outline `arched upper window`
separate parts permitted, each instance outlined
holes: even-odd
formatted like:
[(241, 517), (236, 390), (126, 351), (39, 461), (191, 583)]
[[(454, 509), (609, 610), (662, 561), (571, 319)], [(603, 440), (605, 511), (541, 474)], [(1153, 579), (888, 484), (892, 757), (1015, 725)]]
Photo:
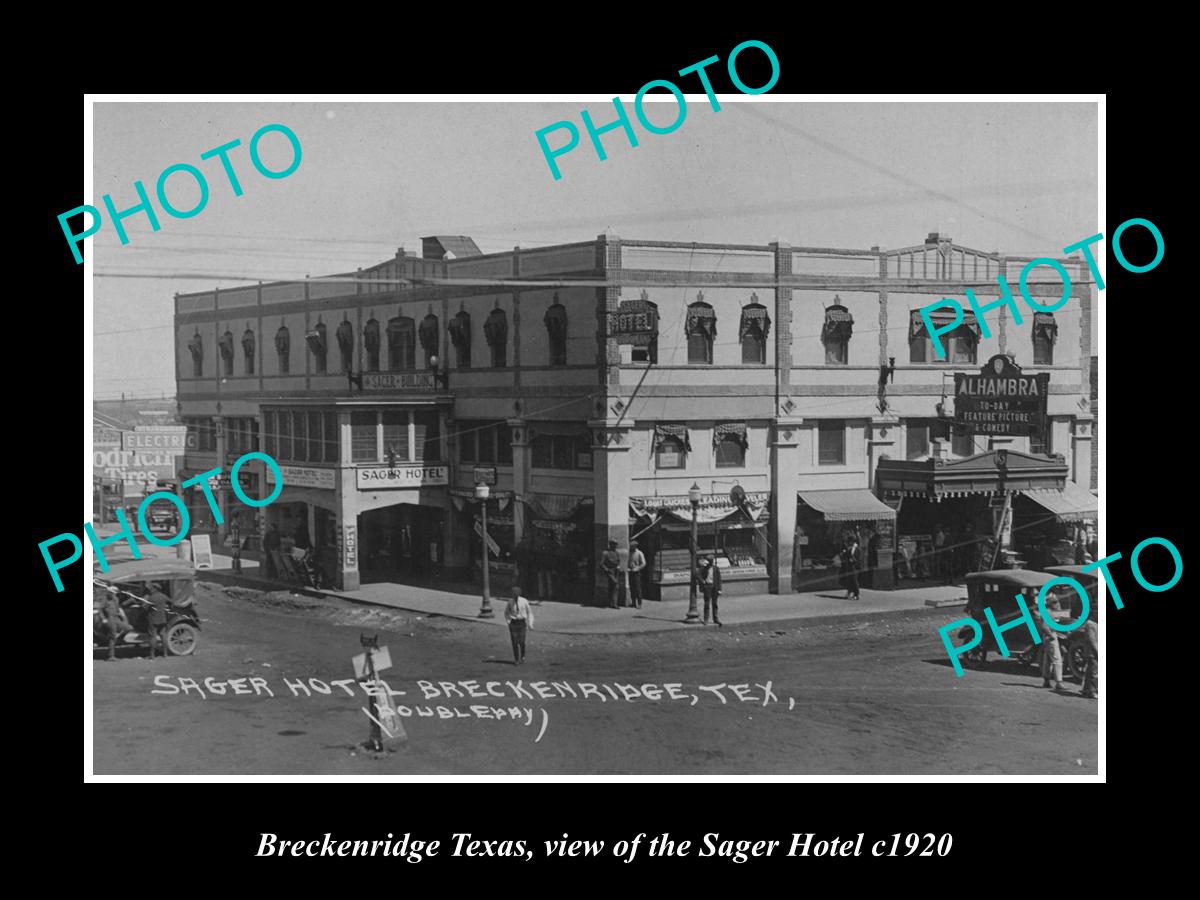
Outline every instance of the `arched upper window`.
[(412, 318), (400, 316), (389, 319), (387, 329), (388, 353), (388, 371), (402, 371), (415, 369), (415, 324)]
[(354, 342), (353, 327), (349, 321), (345, 319), (339, 325), (335, 333), (335, 337), (338, 345), (341, 363), (341, 370), (346, 373), (352, 372), (353, 363), (353, 346)]
[[(919, 310), (912, 310), (910, 324), (910, 363), (960, 364), (965, 363), (975, 364), (980, 333), (979, 325), (971, 312), (964, 312), (964, 322), (952, 331), (940, 333), (939, 337), (945, 354), (941, 359), (936, 356), (932, 343)], [(934, 325), (941, 328), (953, 320), (954, 313), (947, 309), (936, 309), (930, 313)]]
[(197, 329), (188, 344), (188, 348), (193, 360), (193, 373), (194, 377), (201, 377), (203, 374), (203, 339)]
[(701, 293), (698, 300), (688, 306), (685, 324), (685, 334), (687, 339), (689, 364), (711, 364), (713, 360), (713, 343), (716, 333), (716, 317), (712, 306), (702, 300)]
[(757, 302), (757, 294), (751, 296), (751, 303), (742, 308), (739, 330), (743, 364), (765, 364), (767, 360), (766, 348), (770, 325), (770, 320), (766, 307)]
[(825, 360), (827, 364), (848, 365), (848, 347), (853, 328), (853, 318), (845, 306), (840, 304), (840, 298), (835, 296), (833, 304), (825, 309), (825, 319), (822, 329), (821, 338), (825, 348)]
[(255, 375), (255, 364), (256, 342), (255, 335), (248, 325), (243, 334), (241, 341), (244, 357), (245, 375)]
[(748, 446), (747, 429), (745, 423), (716, 424), (713, 434), (715, 461), (716, 467), (741, 467), (745, 465), (745, 459)]
[(455, 349), (456, 355), (456, 364), (458, 368), (469, 368), (471, 364), (471, 323), (470, 316), (465, 310), (461, 310), (458, 314), (450, 319), (448, 327), (450, 339)]
[(1033, 346), (1033, 365), (1053, 365), (1053, 353), (1057, 335), (1057, 324), (1053, 313), (1035, 312), (1032, 330)]
[(227, 377), (234, 375), (233, 369), (235, 350), (233, 332), (227, 329), (222, 335), (219, 344), (219, 352), (222, 364), (223, 374)]
[(431, 357), (437, 355), (440, 333), (438, 317), (430, 311), (422, 320), (419, 330), (418, 337), (425, 356), (425, 365), (429, 366)]
[(275, 336), (275, 344), (278, 356), (279, 364), (279, 374), (290, 374), (290, 333), (286, 325), (281, 324)]
[(318, 322), (306, 335), (306, 342), (313, 357), (315, 374), (327, 374), (327, 332), (326, 327), (322, 322)]
[(367, 371), (374, 372), (380, 371), (380, 328), (377, 320), (371, 317), (364, 327), (364, 347), (367, 359)]
[(554, 296), (554, 302), (547, 310), (544, 317), (544, 323), (548, 332), (549, 366), (565, 366), (567, 362), (567, 321), (566, 308), (559, 302), (557, 292)]
[(491, 311), (484, 325), (485, 338), (491, 349), (491, 363), (493, 367), (507, 367), (507, 319), (504, 310), (497, 307)]

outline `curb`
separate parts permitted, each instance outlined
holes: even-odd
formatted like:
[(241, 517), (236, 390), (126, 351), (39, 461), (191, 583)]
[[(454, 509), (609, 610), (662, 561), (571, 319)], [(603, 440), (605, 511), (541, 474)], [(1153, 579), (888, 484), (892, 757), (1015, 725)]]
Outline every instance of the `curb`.
[[(215, 581), (226, 582), (236, 586), (240, 583), (272, 590), (284, 590), (310, 597), (336, 599), (347, 603), (385, 609), (432, 618), (446, 618), (482, 624), (495, 623), (499, 616), (490, 620), (449, 612), (435, 612), (351, 597), (339, 593), (276, 582), (244, 575), (226, 574), (224, 570), (200, 570)], [(798, 615), (791, 617), (755, 620), (728, 624), (724, 626), (732, 630), (751, 627), (763, 627), (785, 624), (792, 627), (820, 626), (857, 618), (874, 620), (916, 615), (921, 616), (943, 615), (965, 605), (965, 600), (945, 602), (937, 606), (925, 605), (896, 609), (869, 611), (850, 610), (813, 616)], [(553, 628), (539, 628), (540, 632), (550, 634), (583, 635), (616, 635), (625, 636), (683, 630), (694, 631), (714, 631), (719, 634), (722, 629), (685, 624), (683, 620), (655, 619), (666, 627), (649, 629), (639, 628), (628, 630), (565, 630)]]

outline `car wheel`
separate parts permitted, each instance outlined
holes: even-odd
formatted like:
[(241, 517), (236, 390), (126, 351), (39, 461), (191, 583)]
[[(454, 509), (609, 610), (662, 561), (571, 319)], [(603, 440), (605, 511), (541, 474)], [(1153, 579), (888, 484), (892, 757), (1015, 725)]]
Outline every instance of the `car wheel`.
[(1036, 667), (1040, 666), (1041, 662), (1042, 647), (1036, 645), (1032, 645), (1021, 653), (1021, 661), (1025, 664), (1031, 667)]
[(187, 622), (179, 622), (169, 627), (167, 632), (166, 643), (172, 655), (191, 655), (194, 651), (198, 638), (198, 631), (193, 625)]

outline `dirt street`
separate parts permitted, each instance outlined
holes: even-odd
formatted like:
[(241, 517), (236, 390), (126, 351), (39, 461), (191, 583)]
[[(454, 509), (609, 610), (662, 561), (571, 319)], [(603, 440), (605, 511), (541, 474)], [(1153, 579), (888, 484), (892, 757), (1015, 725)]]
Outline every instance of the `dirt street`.
[[(344, 604), (338, 601), (197, 584), (203, 631), (195, 656), (153, 660), (140, 656), (94, 660), (94, 755), (96, 774), (1095, 774), (1097, 770), (1097, 702), (1042, 690), (1040, 674), (1008, 660), (955, 679), (935, 630), (962, 613), (920, 614), (813, 626), (797, 622), (629, 635), (575, 636), (530, 632), (527, 664), (513, 667), (506, 629)], [(370, 699), (352, 679), (351, 657), (360, 653), (359, 634), (379, 634), (395, 665), (384, 674), (404, 712), (407, 741), (389, 741), (383, 755), (357, 748), (368, 736)], [(284, 681), (303, 680), (313, 695), (294, 694)], [(451, 690), (418, 687), (417, 681), (452, 682)], [(182, 693), (180, 678), (197, 682)]]

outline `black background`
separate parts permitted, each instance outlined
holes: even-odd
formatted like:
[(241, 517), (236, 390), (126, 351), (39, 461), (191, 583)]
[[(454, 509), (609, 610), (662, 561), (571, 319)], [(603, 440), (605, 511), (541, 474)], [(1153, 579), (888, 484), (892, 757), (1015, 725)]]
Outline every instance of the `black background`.
[[(81, 767), (67, 694), (62, 712), (30, 711), (31, 728), (48, 783), (45, 832), (61, 830), (66, 807), (78, 809), (87, 864), (99, 881), (109, 881), (111, 841), (136, 833), (144, 846), (126, 862), (128, 887), (157, 894), (182, 877), (189, 888), (227, 890), (246, 874), (266, 885), (305, 884), (336, 873), (336, 891), (406, 890), (421, 883), (459, 891), (481, 876), (494, 891), (588, 890), (601, 869), (646, 890), (659, 877), (676, 886), (770, 886), (747, 875), (796, 876), (778, 887), (804, 889), (817, 878), (877, 874), (880, 886), (923, 885), (932, 890), (962, 890), (970, 883), (1037, 891), (1041, 872), (1057, 881), (1054, 846), (1067, 862), (1110, 828), (1135, 841), (1140, 829), (1123, 813), (1183, 756), (1165, 700), (1187, 686), (1173, 673), (1184, 653), (1186, 620), (1164, 629), (1185, 608), (1186, 581), (1164, 594), (1149, 594), (1134, 583), (1126, 563), (1133, 546), (1150, 535), (1169, 538), (1187, 558), (1183, 526), (1192, 500), (1188, 410), (1194, 382), (1189, 360), (1191, 284), (1183, 282), (1185, 223), (1169, 203), (1183, 188), (1165, 152), (1168, 121), (1126, 73), (1123, 92), (1110, 92), (1106, 240), (1120, 222), (1135, 216), (1153, 220), (1166, 238), (1163, 264), (1148, 274), (1128, 274), (1109, 253), (1107, 289), (1096, 296), (1108, 308), (1107, 387), (1099, 433), (1107, 456), (1107, 551), (1125, 556), (1113, 568), (1126, 608), (1106, 610), (1107, 778), (1121, 798), (1101, 801), (1096, 787), (1024, 783), (711, 783), (542, 784), (430, 783), (238, 785), (213, 788), (175, 783), (87, 785), (82, 799), (65, 792)], [(910, 52), (904, 60), (865, 51), (844, 60), (813, 49), (814, 36), (801, 30), (724, 26), (686, 37), (632, 26), (611, 36), (568, 27), (561, 39), (515, 38), (505, 30), (471, 40), (443, 29), (423, 46), (413, 33), (399, 54), (366, 52), (342, 65), (311, 66), (269, 47), (254, 48), (289, 77), (268, 80), (277, 90), (372, 91), (600, 92), (629, 98), (643, 84), (715, 54), (723, 61), (709, 70), (716, 92), (732, 92), (723, 68), (729, 49), (748, 37), (765, 40), (780, 58), (781, 78), (771, 92), (882, 90), (1030, 90), (1010, 73), (990, 84), (932, 77), (946, 65), (942, 47)], [(19, 244), (41, 262), (27, 284), (36, 292), (29, 313), (10, 305), (9, 326), (27, 328), (38, 338), (8, 337), (21, 435), (33, 451), (13, 455), (39, 474), (13, 480), (37, 490), (9, 508), (30, 524), (16, 528), (16, 552), (26, 557), (32, 630), (48, 638), (36, 644), (30, 670), (41, 671), (58, 635), (76, 647), (82, 574), (78, 565), (65, 574), (66, 592), (55, 595), (35, 543), (67, 530), (79, 532), (81, 436), (90, 424), (90, 403), (80, 396), (83, 282), (55, 216), (81, 204), (81, 95), (64, 87), (40, 97), (34, 115), (40, 131), (19, 186), (28, 194), (16, 224), (33, 232)], [(632, 864), (590, 859), (520, 861), (452, 858), (446, 845), (456, 831), (484, 839), (524, 839), (531, 847), (562, 835), (611, 843), (641, 833), (698, 841), (706, 831), (737, 839), (777, 839), (785, 845), (773, 858), (740, 865), (721, 860), (640, 858)], [(307, 841), (331, 831), (340, 839), (383, 839), (389, 833), (444, 841), (442, 855), (414, 866), (399, 859), (254, 859), (262, 832)], [(799, 859), (783, 856), (793, 831), (854, 838), (861, 830), (869, 841), (900, 833), (954, 834), (950, 858)], [(152, 69), (139, 84), (117, 76), (97, 80), (94, 89), (195, 92), (258, 90), (262, 82), (203, 77), (163, 86)], [(739, 73), (750, 86), (764, 83), (768, 73), (762, 55), (751, 49), (739, 58)], [(1121, 243), (1129, 260), (1149, 260), (1155, 250), (1145, 231), (1131, 228)], [(1170, 572), (1165, 550), (1152, 547), (1142, 562), (1148, 579), (1161, 583)], [(956, 48), (963, 67), (996, 70), (1000, 59)], [(1070, 78), (1075, 90), (1104, 91), (1105, 78)], [(691, 76), (676, 80), (687, 93), (699, 90)], [(539, 881), (544, 872), (581, 880)]]

